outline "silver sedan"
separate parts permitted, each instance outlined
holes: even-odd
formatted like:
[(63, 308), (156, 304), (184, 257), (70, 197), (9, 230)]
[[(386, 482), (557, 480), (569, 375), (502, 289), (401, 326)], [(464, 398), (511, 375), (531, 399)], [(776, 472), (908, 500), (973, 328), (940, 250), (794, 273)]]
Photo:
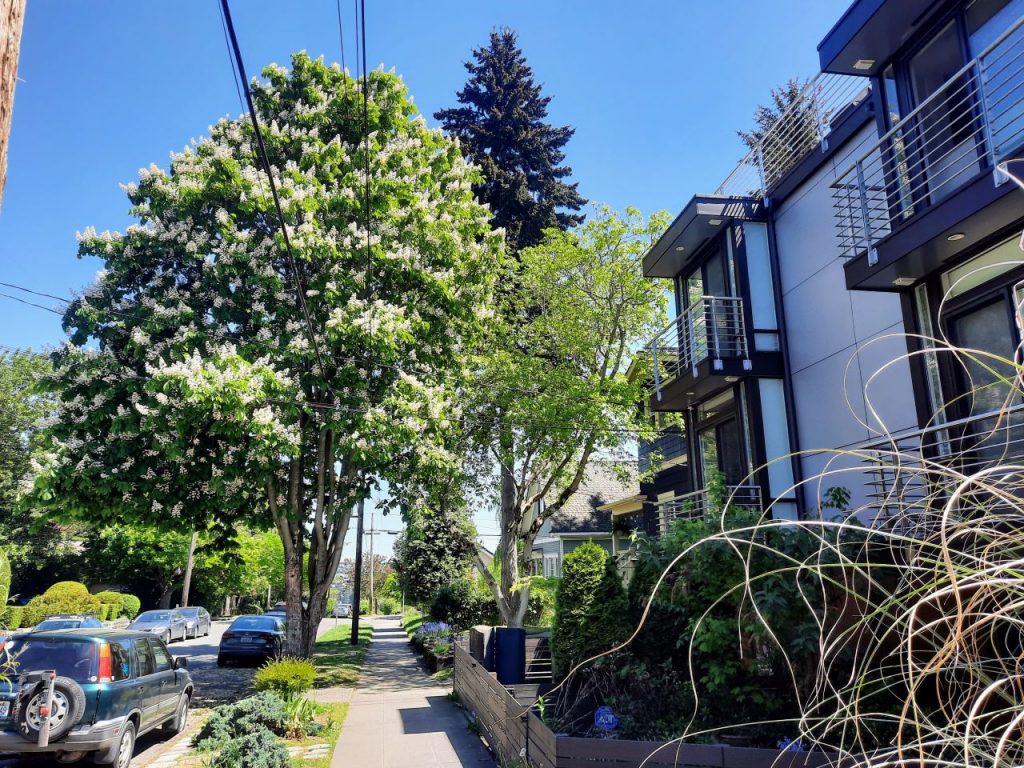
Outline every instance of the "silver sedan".
[(205, 608), (199, 607), (184, 607), (177, 610), (185, 617), (186, 623), (186, 638), (197, 638), (201, 636), (208, 636), (210, 633), (211, 617), (209, 613)]
[(141, 614), (127, 627), (132, 630), (149, 632), (161, 638), (166, 644), (178, 639), (185, 640), (187, 631), (187, 621), (179, 610), (151, 610)]

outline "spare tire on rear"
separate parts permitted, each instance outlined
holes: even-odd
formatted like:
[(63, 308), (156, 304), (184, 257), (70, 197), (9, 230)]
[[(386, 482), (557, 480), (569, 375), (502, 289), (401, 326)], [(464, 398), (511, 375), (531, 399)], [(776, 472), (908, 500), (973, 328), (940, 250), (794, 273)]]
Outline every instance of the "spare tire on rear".
[[(61, 740), (81, 719), (85, 710), (85, 694), (79, 684), (70, 678), (58, 676), (54, 682), (53, 700), (49, 717), (50, 723), (49, 741)], [(17, 722), (19, 731), (24, 738), (33, 742), (37, 742), (43, 721), (40, 709), (46, 706), (49, 682), (41, 681), (26, 687), (19, 693)]]

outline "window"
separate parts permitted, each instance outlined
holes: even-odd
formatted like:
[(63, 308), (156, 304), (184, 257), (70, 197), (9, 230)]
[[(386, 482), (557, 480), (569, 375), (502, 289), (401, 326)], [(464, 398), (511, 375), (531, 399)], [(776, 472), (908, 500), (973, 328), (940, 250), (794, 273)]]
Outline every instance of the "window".
[(128, 649), (121, 642), (110, 642), (109, 645), (111, 657), (111, 679), (114, 681), (123, 680), (130, 677), (130, 655)]
[(136, 677), (143, 677), (154, 673), (154, 663), (149, 648), (148, 642), (144, 639), (137, 639), (134, 645), (136, 668)]
[(156, 672), (160, 672), (167, 671), (173, 668), (173, 661), (166, 649), (162, 644), (155, 640), (150, 640), (151, 650), (154, 660), (154, 667)]

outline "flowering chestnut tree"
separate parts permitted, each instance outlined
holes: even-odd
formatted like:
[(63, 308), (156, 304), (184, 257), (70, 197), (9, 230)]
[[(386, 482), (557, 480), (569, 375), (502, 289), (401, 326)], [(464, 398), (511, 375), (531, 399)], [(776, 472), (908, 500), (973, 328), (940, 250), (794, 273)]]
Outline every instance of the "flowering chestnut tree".
[(96, 282), (69, 306), (63, 321), (70, 340), (56, 355), (53, 385), (62, 406), (37, 467), (34, 496), (62, 513), (105, 522), (136, 521), (185, 531), (197, 528), (227, 543), (241, 524), (274, 526), (284, 545), (289, 654), (310, 654), (355, 504), (383, 477), (395, 495), (415, 494), (428, 477), (444, 477), (454, 460), (444, 446), (460, 415), (452, 394), (465, 357), (485, 323), (494, 276), (501, 262), (503, 234), (490, 228), (488, 210), (475, 201), (470, 186), (480, 179), (453, 142), (425, 126), (397, 75), (376, 70), (368, 75), (365, 126), (362, 84), (336, 68), (297, 53), (290, 71), (271, 65), (254, 86), (255, 102), (286, 221), (294, 261), (285, 246), (265, 173), (258, 162), (252, 121), (221, 119), (205, 137), (171, 157), (169, 171), (151, 165), (126, 190), (138, 223), (124, 231), (80, 234), (79, 254), (104, 260)]

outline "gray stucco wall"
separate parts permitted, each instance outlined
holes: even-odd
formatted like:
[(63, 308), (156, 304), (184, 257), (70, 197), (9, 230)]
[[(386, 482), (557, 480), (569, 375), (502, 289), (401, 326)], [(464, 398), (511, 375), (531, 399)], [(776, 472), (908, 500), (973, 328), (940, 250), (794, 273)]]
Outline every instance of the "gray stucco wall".
[[(881, 433), (915, 427), (917, 423), (900, 301), (896, 294), (847, 290), (836, 232), (831, 183), (877, 140), (876, 128), (871, 122), (806, 182), (773, 211), (798, 431), (801, 450), (840, 449), (858, 445)], [(865, 502), (864, 475), (857, 473), (830, 477), (803, 487), (808, 510), (813, 509), (820, 491), (831, 486), (846, 486), (854, 493), (853, 504)], [(814, 478), (824, 470), (856, 465), (855, 461), (822, 454), (801, 459), (803, 479)]]

